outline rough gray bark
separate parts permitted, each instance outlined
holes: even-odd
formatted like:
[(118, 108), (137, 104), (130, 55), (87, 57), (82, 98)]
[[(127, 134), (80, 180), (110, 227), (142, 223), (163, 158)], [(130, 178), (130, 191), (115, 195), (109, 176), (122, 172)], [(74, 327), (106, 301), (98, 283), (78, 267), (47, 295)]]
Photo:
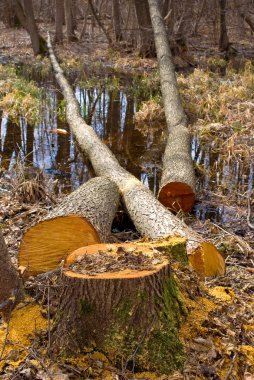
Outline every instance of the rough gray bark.
[[(150, 238), (154, 239), (168, 235), (185, 237), (187, 240), (187, 252), (194, 255), (196, 251), (203, 251), (203, 238), (196, 233), (164, 207), (140, 181), (120, 166), (117, 160), (110, 150), (100, 140), (92, 128), (85, 122), (80, 113), (80, 108), (72, 89), (65, 77), (60, 67), (54, 54), (49, 35), (48, 37), (48, 46), (51, 63), (53, 67), (56, 79), (62, 91), (66, 101), (66, 116), (72, 132), (76, 138), (79, 145), (83, 152), (85, 152), (89, 158), (97, 175), (102, 176), (106, 176), (113, 180), (117, 185), (122, 196), (129, 214), (137, 229), (141, 234)], [(211, 245), (216, 252), (216, 248)]]
[(0, 231), (0, 312), (7, 316), (9, 311), (11, 310), (15, 303), (20, 292), (21, 286), (21, 282), (18, 273), (15, 268), (11, 261), (1, 230)]
[[(55, 269), (64, 258), (72, 251), (82, 246), (108, 241), (111, 233), (111, 226), (118, 207), (119, 199), (118, 187), (107, 177), (91, 179), (69, 195), (57, 206), (41, 221), (27, 231), (22, 240), (19, 251), (19, 265), (27, 268), (28, 274), (36, 274)], [(76, 229), (79, 229), (80, 234), (75, 237)], [(78, 218), (71, 218), (74, 216), (80, 216), (80, 226)]]
[(111, 233), (111, 225), (117, 210), (119, 202), (119, 194), (117, 186), (109, 178), (103, 177), (97, 177), (90, 180), (64, 198), (62, 202), (51, 211), (44, 220), (48, 220), (54, 218), (71, 214), (81, 215), (87, 219), (94, 227), (99, 235), (101, 241), (104, 242), (108, 241)]
[(148, 0), (154, 33), (160, 77), (161, 87), (168, 130), (169, 134), (163, 161), (163, 169), (161, 183), (161, 187), (159, 193), (159, 200), (166, 206), (176, 210), (182, 209), (189, 212), (194, 202), (195, 184), (195, 177), (193, 164), (191, 156), (191, 137), (187, 125), (187, 118), (183, 109), (176, 78), (172, 56), (169, 45), (168, 36), (166, 30), (158, 5), (158, 0)]

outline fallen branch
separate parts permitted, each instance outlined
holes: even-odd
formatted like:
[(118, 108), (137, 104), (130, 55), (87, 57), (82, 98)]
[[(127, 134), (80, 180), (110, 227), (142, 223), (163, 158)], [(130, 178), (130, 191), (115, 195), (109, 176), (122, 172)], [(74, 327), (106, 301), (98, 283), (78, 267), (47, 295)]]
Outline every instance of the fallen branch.
[(117, 160), (108, 147), (101, 142), (92, 128), (85, 121), (81, 116), (80, 111), (80, 107), (77, 101), (70, 85), (64, 75), (54, 53), (49, 34), (47, 44), (49, 52), (49, 55), (56, 79), (63, 93), (66, 103), (66, 117), (72, 131), (81, 149), (89, 158), (95, 171), (98, 176), (106, 176), (116, 183), (123, 198), (126, 207), (130, 216), (138, 231), (144, 236), (154, 239), (158, 239), (167, 235), (184, 237), (187, 241), (187, 251), (190, 256), (191, 263), (196, 267), (198, 271), (206, 275), (214, 275), (225, 272), (224, 261), (217, 249), (175, 216), (162, 205), (154, 196), (137, 178), (121, 167)]

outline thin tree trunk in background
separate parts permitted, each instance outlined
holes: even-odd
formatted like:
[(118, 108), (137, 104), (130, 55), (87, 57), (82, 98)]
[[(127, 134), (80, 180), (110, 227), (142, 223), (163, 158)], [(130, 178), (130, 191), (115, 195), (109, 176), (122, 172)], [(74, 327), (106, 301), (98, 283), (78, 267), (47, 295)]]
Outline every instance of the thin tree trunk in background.
[(8, 319), (8, 315), (15, 303), (15, 301), (18, 301), (18, 297), (20, 293), (21, 287), (21, 281), (15, 268), (11, 261), (4, 239), (4, 238), (2, 233), (0, 229), (0, 313), (3, 313), (4, 317)]
[(112, 0), (112, 6), (113, 22), (114, 28), (115, 40), (118, 42), (122, 40), (121, 23), (122, 23), (121, 18), (121, 14), (120, 9), (119, 0)]
[(230, 46), (227, 32), (226, 19), (226, 12), (227, 0), (219, 0), (220, 21), (220, 29), (219, 46), (219, 50), (222, 51), (228, 51)]
[(23, 28), (26, 29), (30, 36), (31, 41), (33, 50), (35, 55), (41, 54), (44, 55), (46, 51), (46, 43), (43, 37), (40, 36), (35, 20), (34, 15), (32, 0), (23, 0), (23, 7), (19, 0), (13, 0), (14, 10)]
[(168, 37), (163, 20), (160, 13), (157, 0), (148, 0), (155, 39), (162, 94), (167, 125), (169, 134), (163, 160), (163, 169), (159, 194), (159, 200), (167, 207), (176, 211), (180, 209), (184, 211), (190, 211), (193, 205), (195, 198), (195, 177), (193, 164), (191, 156), (191, 137), (187, 125), (187, 118), (183, 109), (176, 77), (172, 56), (169, 45)]
[(101, 21), (99, 16), (98, 16), (92, 0), (88, 0), (88, 1), (90, 8), (95, 20), (97, 21), (99, 27), (101, 28), (105, 35), (108, 41), (109, 45), (112, 45), (112, 41), (113, 43), (111, 36), (109, 34)]
[(135, 7), (139, 30), (139, 53), (141, 57), (155, 57), (156, 55), (153, 32), (149, 10), (148, 1), (146, 0), (134, 0)]
[(87, 27), (88, 18), (89, 14), (89, 3), (86, 4), (86, 5), (84, 17), (84, 22), (79, 38), (80, 42), (81, 41), (85, 35)]
[(61, 0), (55, 0), (55, 33), (54, 42), (57, 43), (62, 44), (63, 42), (63, 32), (64, 14), (64, 8), (63, 1)]
[(67, 36), (67, 40), (69, 43), (76, 40), (76, 38), (74, 28), (72, 10), (72, 0), (64, 0), (65, 21), (66, 25)]
[(197, 14), (196, 20), (195, 20), (193, 28), (192, 35), (197, 35), (198, 27), (201, 19), (203, 15), (206, 3), (206, 0), (203, 0), (200, 9), (198, 9)]

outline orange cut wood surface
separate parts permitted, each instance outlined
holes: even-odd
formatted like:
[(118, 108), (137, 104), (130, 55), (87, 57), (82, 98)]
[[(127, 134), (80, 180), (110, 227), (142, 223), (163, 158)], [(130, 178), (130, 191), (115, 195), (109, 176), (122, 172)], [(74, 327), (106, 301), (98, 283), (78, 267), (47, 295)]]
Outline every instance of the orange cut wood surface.
[(93, 226), (83, 217), (75, 215), (70, 215), (66, 216), (58, 217), (52, 219), (43, 221), (30, 228), (25, 234), (21, 243), (18, 256), (18, 265), (26, 268), (26, 275), (35, 275), (56, 269), (66, 257), (70, 253), (81, 246), (93, 244), (100, 242), (99, 236)]
[(165, 185), (161, 188), (159, 194), (158, 198), (161, 203), (166, 207), (176, 212), (180, 211), (187, 212), (191, 211), (195, 201), (195, 195), (193, 192), (192, 188), (188, 185), (184, 183), (180, 182), (173, 182)]

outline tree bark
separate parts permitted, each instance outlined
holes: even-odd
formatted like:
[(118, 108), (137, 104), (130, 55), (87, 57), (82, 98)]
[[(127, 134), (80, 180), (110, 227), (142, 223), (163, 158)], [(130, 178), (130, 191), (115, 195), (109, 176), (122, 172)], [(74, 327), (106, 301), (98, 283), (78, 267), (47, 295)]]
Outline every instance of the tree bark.
[[(68, 269), (63, 271), (63, 291), (60, 298), (59, 311), (56, 317), (52, 335), (54, 346), (57, 350), (72, 351), (76, 352), (84, 347), (90, 347), (95, 345), (97, 350), (104, 352), (112, 363), (125, 368), (156, 371), (159, 367), (162, 373), (169, 373), (175, 368), (181, 366), (184, 358), (183, 350), (178, 331), (180, 324), (186, 313), (181, 297), (167, 257), (163, 257), (158, 264), (144, 270), (134, 269), (124, 269), (120, 271), (107, 272), (90, 275)], [(148, 251), (148, 244), (130, 244), (91, 246), (80, 250), (69, 260), (69, 264), (80, 263), (84, 256), (88, 257), (92, 267), (96, 267), (96, 261), (92, 262), (96, 254), (117, 255), (120, 260), (117, 247), (128, 254), (128, 247), (131, 251), (130, 256), (135, 252), (139, 255)], [(184, 255), (185, 251), (181, 245)]]
[(57, 43), (62, 44), (63, 42), (63, 32), (64, 14), (64, 10), (63, 1), (61, 0), (55, 0), (55, 33), (54, 42)]
[(37, 26), (35, 21), (33, 7), (32, 0), (23, 0), (23, 7), (19, 0), (13, 0), (14, 10), (23, 28), (29, 33), (32, 45), (33, 50), (35, 55), (41, 54), (44, 55), (46, 51), (46, 43), (43, 37), (39, 34)]
[(115, 38), (116, 42), (122, 41), (123, 38), (121, 28), (121, 14), (120, 9), (119, 0), (113, 0), (112, 3), (112, 7), (113, 21)]
[(230, 46), (229, 40), (227, 32), (226, 19), (226, 12), (227, 0), (219, 0), (220, 20), (220, 29), (219, 46), (219, 50), (222, 51), (228, 51)]
[(140, 181), (120, 166), (117, 160), (110, 150), (101, 142), (92, 128), (85, 122), (80, 113), (80, 107), (76, 99), (71, 87), (65, 77), (57, 61), (51, 44), (50, 37), (48, 37), (48, 46), (50, 59), (55, 73), (55, 77), (64, 95), (66, 102), (66, 117), (72, 132), (76, 138), (79, 145), (83, 152), (87, 154), (97, 175), (102, 176), (107, 176), (117, 184), (129, 214), (138, 231), (144, 236), (155, 239), (168, 235), (185, 237), (187, 240), (187, 252), (191, 255), (198, 257), (209, 257), (210, 264), (214, 261), (215, 266), (213, 274), (224, 272), (224, 265), (223, 260), (217, 250), (212, 244), (205, 242), (203, 238), (196, 233), (164, 207)]
[(108, 241), (111, 233), (111, 226), (118, 207), (119, 197), (117, 186), (110, 180), (105, 178), (95, 178), (90, 180), (69, 195), (57, 206), (39, 223), (29, 229), (25, 234), (21, 243), (18, 256), (19, 262), (19, 266), (25, 267), (28, 275), (33, 275), (50, 271), (56, 269), (67, 254), (82, 246)]
[(67, 36), (67, 41), (70, 42), (74, 41), (76, 40), (75, 31), (73, 20), (72, 7), (72, 0), (64, 0), (64, 5), (65, 17)]
[(0, 313), (3, 313), (4, 317), (8, 317), (9, 312), (14, 306), (20, 295), (21, 289), (21, 282), (18, 273), (15, 268), (11, 261), (4, 239), (4, 238), (2, 233), (0, 229)]
[(134, 0), (136, 14), (138, 22), (139, 30), (139, 53), (141, 57), (155, 57), (156, 55), (153, 32), (152, 27), (151, 20), (149, 12), (148, 0)]
[(111, 37), (98, 16), (92, 0), (88, 0), (88, 3), (91, 11), (94, 17), (94, 18), (97, 22), (99, 27), (100, 27), (108, 41), (109, 45), (112, 45), (113, 42)]
[(167, 125), (169, 134), (163, 160), (163, 169), (159, 193), (159, 199), (163, 205), (176, 211), (180, 209), (187, 212), (191, 210), (195, 199), (195, 177), (193, 164), (191, 156), (191, 137), (187, 125), (187, 118), (183, 109), (180, 96), (173, 63), (172, 55), (170, 50), (168, 38), (164, 23), (160, 13), (157, 0), (149, 0), (150, 11), (154, 32), (161, 86)]

